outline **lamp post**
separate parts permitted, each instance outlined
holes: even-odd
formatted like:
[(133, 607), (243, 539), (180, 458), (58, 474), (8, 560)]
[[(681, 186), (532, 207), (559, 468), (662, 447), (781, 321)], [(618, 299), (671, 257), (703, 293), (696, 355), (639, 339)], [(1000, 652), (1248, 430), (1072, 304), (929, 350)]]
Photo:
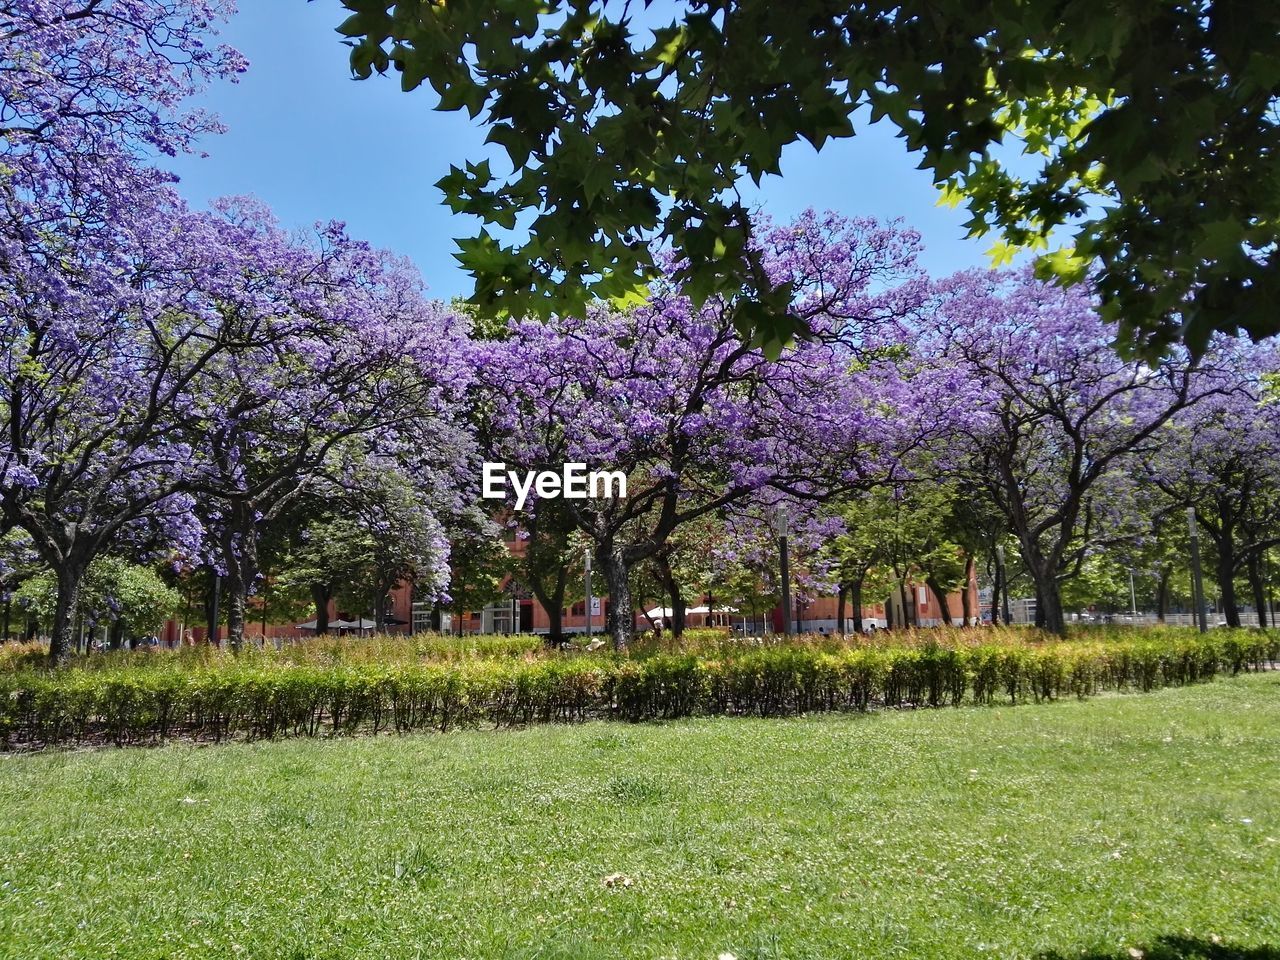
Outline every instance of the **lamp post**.
[(779, 506), (775, 508), (774, 523), (779, 545), (779, 571), (781, 590), (781, 605), (784, 635), (790, 636), (792, 632), (792, 607), (789, 568), (788, 541), (788, 520), (785, 507)]
[(592, 589), (591, 585), (592, 565), (590, 548), (588, 547), (585, 552), (584, 578), (585, 582), (585, 601), (586, 633), (589, 641), (592, 635), (593, 626), (592, 621)]
[(1129, 577), (1131, 596), (1131, 615), (1133, 620), (1136, 621), (1137, 614), (1136, 605), (1136, 596), (1134, 578), (1134, 571), (1131, 567), (1129, 570)]
[(1200, 632), (1207, 633), (1207, 614), (1203, 589), (1199, 552), (1198, 532), (1194, 508), (1187, 508), (1190, 538), (1190, 555), (1193, 579), (1193, 599)]

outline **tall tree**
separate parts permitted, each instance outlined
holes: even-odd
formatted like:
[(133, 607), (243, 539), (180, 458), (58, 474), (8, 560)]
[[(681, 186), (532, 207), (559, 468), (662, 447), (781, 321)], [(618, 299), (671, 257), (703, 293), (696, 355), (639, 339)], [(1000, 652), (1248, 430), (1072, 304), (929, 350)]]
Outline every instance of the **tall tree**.
[(1132, 453), (1145, 447), (1177, 411), (1229, 387), (1219, 374), (1202, 369), (1183, 354), (1154, 365), (1120, 358), (1110, 347), (1111, 333), (1084, 290), (1055, 288), (1023, 273), (963, 273), (937, 285), (937, 300), (927, 309), (926, 336), (936, 364), (958, 363), (987, 393), (986, 402), (955, 436), (970, 452), (969, 473), (985, 486), (1019, 540), (1022, 556), (1035, 585), (1038, 615), (1048, 631), (1065, 633), (1060, 584), (1084, 558), (1095, 531), (1097, 486)]
[(311, 485), (311, 489), (274, 523), (262, 525), (264, 541), (276, 553), (274, 586), (292, 595), (309, 595), (314, 605), (317, 635), (327, 633), (330, 602), (337, 599), (341, 608), (362, 617), (369, 612), (378, 631), (385, 628), (389, 614), (385, 599), (398, 584), (412, 584), (416, 598), (431, 602), (443, 596), (449, 573), (449, 548), (442, 525), (432, 511), (433, 497), (393, 465), (382, 460), (355, 464), (344, 471), (340, 481), (321, 479)]
[(349, 238), (340, 224), (329, 224), (308, 244), (283, 234), (264, 210), (239, 201), (224, 208), (242, 234), (237, 248), (252, 251), (271, 271), (251, 274), (255, 300), (218, 304), (220, 327), (237, 332), (242, 344), (218, 357), (201, 380), (201, 402), (178, 421), (197, 458), (197, 470), (185, 486), (217, 504), (208, 526), (215, 541), (215, 562), (224, 577), (230, 643), (236, 647), (243, 637), (246, 603), (258, 579), (257, 540), (260, 527), (271, 522), (320, 478), (338, 476), (344, 463), (338, 452), (357, 438), (369, 451), (411, 458), (421, 479), (456, 475), (470, 447), (454, 411), (468, 380), (462, 347), (467, 335), (464, 322), (438, 304), (424, 300), (421, 279), (407, 263)]
[(126, 229), (94, 235), (51, 231), (36, 259), (57, 256), (46, 270), (30, 258), (20, 264), (10, 258), (0, 273), (0, 335), (5, 347), (0, 376), (0, 514), (6, 527), (25, 529), (43, 560), (58, 576), (60, 598), (51, 633), (51, 656), (56, 659), (67, 650), (80, 579), (96, 556), (141, 526), (167, 526), (171, 543), (183, 553), (197, 554), (202, 531), (183, 487), (191, 469), (192, 451), (174, 431), (174, 414), (191, 403), (193, 387), (214, 358), (232, 347), (231, 336), (208, 320), (209, 298), (231, 293), (207, 271), (213, 251), (223, 250), (207, 217), (187, 214), (164, 190), (135, 191)]
[(797, 345), (772, 361), (738, 333), (734, 298), (716, 298), (696, 307), (674, 280), (653, 285), (645, 300), (626, 309), (594, 308), (588, 315), (519, 324), (510, 339), (479, 345), (478, 375), (492, 409), (493, 457), (521, 470), (553, 469), (568, 461), (625, 473), (628, 496), (566, 501), (577, 525), (591, 540), (610, 595), (614, 644), (624, 646), (634, 621), (628, 571), (638, 562), (658, 554), (678, 527), (769, 487), (797, 498), (864, 483), (870, 473), (893, 471), (897, 452), (944, 426), (960, 380), (899, 362), (902, 331), (896, 320), (916, 302), (915, 236), (870, 221), (806, 214), (798, 222), (768, 233), (769, 268), (790, 278), (796, 293), (792, 309), (825, 335)]
[(1216, 578), (1227, 624), (1236, 627), (1241, 624), (1235, 582), (1242, 574), (1246, 577), (1261, 624), (1265, 625), (1267, 606), (1262, 562), (1267, 550), (1280, 544), (1280, 404), (1266, 402), (1263, 375), (1280, 370), (1280, 351), (1264, 346), (1241, 352), (1231, 392), (1208, 400), (1178, 416), (1160, 433), (1159, 441), (1144, 459), (1150, 481), (1175, 507), (1194, 509), (1196, 521), (1214, 547)]
[(210, 272), (211, 252), (220, 246), (209, 220), (187, 212), (146, 157), (191, 149), (198, 136), (219, 129), (216, 119), (183, 106), (210, 79), (233, 77), (245, 63), (235, 51), (208, 42), (211, 27), (231, 10), (230, 4), (187, 0), (158, 4), (105, 0), (64, 3), (17, 0), (0, 5), (0, 263), (0, 525), (23, 529), (59, 581), (50, 652), (56, 660), (68, 649), (80, 581), (94, 558), (140, 524), (168, 525), (172, 543), (193, 551), (200, 533), (178, 484), (190, 452), (172, 437), (166, 413), (183, 401), (194, 378), (227, 343), (206, 322), (210, 296), (221, 293)]

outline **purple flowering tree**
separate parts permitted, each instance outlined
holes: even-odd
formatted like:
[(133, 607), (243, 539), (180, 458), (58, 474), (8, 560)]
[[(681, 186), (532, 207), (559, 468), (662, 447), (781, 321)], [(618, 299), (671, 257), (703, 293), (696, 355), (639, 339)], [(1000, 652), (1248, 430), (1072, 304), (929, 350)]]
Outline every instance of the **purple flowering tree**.
[(186, 213), (162, 187), (135, 192), (131, 220), (121, 230), (83, 236), (49, 234), (56, 250), (34, 248), (18, 269), (11, 259), (0, 274), (0, 340), (5, 348), (0, 374), (0, 509), (5, 527), (24, 529), (57, 578), (59, 599), (53, 621), (51, 654), (57, 659), (68, 651), (79, 582), (92, 559), (140, 526), (164, 526), (171, 549), (191, 555), (198, 549), (201, 533), (185, 483), (192, 468), (192, 450), (174, 428), (174, 412), (187, 406), (204, 370), (231, 343), (209, 318), (221, 285), (210, 282), (210, 228), (205, 217)]
[(230, 247), (247, 260), (240, 277), (242, 287), (219, 297), (214, 308), (216, 329), (233, 344), (210, 362), (188, 394), (189, 405), (176, 414), (176, 427), (192, 450), (192, 466), (182, 485), (206, 502), (212, 562), (224, 581), (229, 642), (236, 648), (243, 640), (246, 604), (260, 577), (257, 547), (260, 530), (288, 510), (294, 499), (322, 479), (334, 485), (349, 480), (349, 463), (374, 455), (409, 467), (434, 508), (450, 510), (458, 507), (457, 464), (466, 463), (469, 445), (455, 408), (469, 377), (456, 345), (467, 339), (466, 321), (425, 297), (421, 279), (408, 263), (349, 238), (339, 224), (325, 225), (309, 243), (286, 235), (256, 204), (239, 201), (221, 204), (222, 221), (235, 235)]
[(590, 538), (611, 600), (610, 629), (616, 646), (625, 645), (634, 618), (628, 573), (636, 563), (657, 554), (679, 526), (768, 489), (797, 498), (817, 498), (891, 474), (902, 451), (945, 427), (951, 400), (963, 386), (948, 370), (932, 371), (902, 360), (906, 347), (899, 319), (918, 303), (921, 292), (913, 234), (869, 221), (808, 214), (792, 225), (765, 230), (765, 261), (773, 275), (796, 289), (793, 309), (812, 334), (772, 360), (739, 334), (733, 298), (713, 298), (696, 307), (673, 282), (657, 282), (643, 303), (622, 309), (597, 306), (584, 316), (515, 324), (508, 339), (477, 345), (476, 369), (488, 422), (482, 430), (491, 457), (519, 470), (554, 469), (569, 461), (627, 474), (627, 498), (566, 501), (578, 528)]
[(91, 560), (144, 529), (150, 543), (162, 527), (167, 549), (185, 557), (208, 556), (226, 577), (232, 643), (243, 635), (244, 600), (257, 579), (256, 527), (330, 462), (330, 453), (346, 439), (364, 437), (368, 452), (399, 456), (407, 463), (451, 463), (464, 443), (447, 408), (457, 370), (447, 345), (465, 334), (446, 311), (425, 301), (421, 281), (406, 264), (349, 239), (339, 225), (323, 226), (310, 241), (288, 236), (256, 204), (230, 200), (209, 213), (189, 212), (169, 187), (170, 177), (148, 165), (156, 155), (191, 149), (197, 136), (218, 130), (217, 120), (182, 106), (206, 82), (244, 69), (237, 53), (206, 43), (210, 24), (233, 9), (230, 2), (87, 0), (75, 4), (31, 1), (0, 5), (0, 42), (6, 69), (0, 77), (0, 201), (0, 341), (6, 347), (0, 377), (0, 516), (6, 529), (22, 528), (58, 580), (50, 655), (56, 660), (67, 654), (80, 582)]
[(1236, 344), (1231, 354), (1232, 388), (1180, 413), (1158, 434), (1158, 441), (1142, 460), (1150, 484), (1165, 495), (1171, 508), (1193, 508), (1197, 523), (1213, 547), (1216, 579), (1227, 625), (1241, 626), (1235, 582), (1243, 573), (1262, 626), (1266, 625), (1265, 552), (1280, 544), (1280, 404), (1267, 394), (1267, 377), (1280, 373), (1280, 349), (1272, 342), (1253, 347)]
[(189, 149), (197, 137), (221, 129), (216, 119), (202, 112), (182, 108), (182, 101), (196, 92), (211, 78), (231, 76), (245, 69), (245, 60), (232, 48), (208, 43), (211, 27), (235, 12), (232, 0), (6, 0), (0, 4), (0, 45), (5, 51), (6, 68), (0, 76), (0, 130), (10, 142), (45, 143), (53, 149), (92, 160), (103, 153), (145, 146), (169, 154)]
[(391, 461), (367, 460), (345, 468), (339, 484), (322, 477), (309, 485), (309, 492), (272, 524), (260, 524), (260, 561), (275, 568), (271, 589), (287, 596), (310, 598), (315, 607), (316, 635), (327, 633), (330, 602), (336, 597), (345, 608), (361, 616), (371, 612), (377, 630), (382, 631), (389, 617), (385, 598), (398, 583), (412, 583), (416, 599), (428, 601), (444, 598), (449, 577), (449, 542), (435, 511), (440, 499)]
[(1096, 533), (1102, 507), (1095, 495), (1102, 481), (1131, 455), (1148, 447), (1163, 425), (1181, 410), (1226, 388), (1223, 378), (1176, 352), (1157, 366), (1119, 356), (1112, 345), (1113, 331), (1100, 319), (1088, 294), (1080, 288), (1064, 289), (1034, 280), (1029, 273), (966, 272), (939, 283), (922, 315), (922, 336), (931, 362), (959, 365), (985, 394), (981, 412), (954, 437), (967, 458), (967, 473), (981, 482), (1019, 541), (1023, 560), (1034, 583), (1043, 627), (1058, 634), (1065, 630), (1060, 582), (1078, 570)]
[(147, 165), (146, 157), (190, 149), (196, 137), (218, 129), (215, 119), (181, 105), (210, 79), (234, 76), (244, 65), (235, 51), (206, 43), (210, 26), (232, 9), (230, 4), (180, 0), (151, 4), (132, 0), (12, 0), (0, 11), (0, 268), (0, 428), (0, 521), (6, 529), (22, 528), (58, 582), (50, 652), (56, 660), (67, 652), (80, 580), (93, 557), (144, 527), (151, 541), (159, 524), (175, 549), (194, 550), (200, 533), (177, 479), (189, 458), (166, 415), (221, 344), (204, 331), (206, 302), (194, 294), (208, 258), (206, 229), (167, 189), (168, 176)]

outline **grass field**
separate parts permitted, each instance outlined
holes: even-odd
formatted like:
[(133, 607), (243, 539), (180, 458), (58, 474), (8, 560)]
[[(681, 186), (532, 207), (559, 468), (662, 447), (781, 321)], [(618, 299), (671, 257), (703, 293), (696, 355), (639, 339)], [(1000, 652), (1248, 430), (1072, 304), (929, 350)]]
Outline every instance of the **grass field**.
[(17, 958), (198, 957), (331, 958), (687, 958), (1054, 957), (1280, 959), (1280, 675), (1267, 673), (1144, 694), (1047, 705), (828, 716), (794, 720), (709, 719), (634, 726), (612, 723), (414, 736), (0, 755), (0, 956)]

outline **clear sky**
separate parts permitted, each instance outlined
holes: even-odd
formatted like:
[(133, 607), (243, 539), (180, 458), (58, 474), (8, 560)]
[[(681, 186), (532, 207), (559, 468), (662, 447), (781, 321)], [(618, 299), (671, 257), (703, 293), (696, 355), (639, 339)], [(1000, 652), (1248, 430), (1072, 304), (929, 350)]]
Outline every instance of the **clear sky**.
[[(204, 97), (202, 105), (218, 113), (230, 131), (204, 142), (208, 157), (182, 157), (167, 164), (181, 176), (180, 191), (196, 206), (222, 195), (253, 194), (269, 204), (286, 226), (306, 226), (318, 220), (343, 219), (353, 235), (412, 257), (437, 297), (470, 294), (470, 279), (453, 260), (453, 237), (472, 235), (478, 222), (451, 215), (434, 184), (452, 165), (493, 155), (496, 171), (505, 152), (483, 147), (484, 131), (463, 114), (431, 111), (432, 90), (404, 94), (394, 76), (352, 81), (347, 66), (347, 49), (333, 29), (346, 17), (336, 0), (242, 0), (242, 10), (223, 31), (222, 39), (249, 57), (250, 68), (237, 85), (219, 84)], [(746, 196), (781, 221), (808, 207), (888, 219), (900, 217), (923, 234), (925, 267), (938, 276), (969, 266), (987, 266), (991, 238), (965, 240), (966, 211), (936, 206), (937, 192), (888, 127), (864, 127), (853, 139), (830, 142), (819, 155), (806, 144), (793, 145), (783, 156), (782, 177), (770, 177)]]

